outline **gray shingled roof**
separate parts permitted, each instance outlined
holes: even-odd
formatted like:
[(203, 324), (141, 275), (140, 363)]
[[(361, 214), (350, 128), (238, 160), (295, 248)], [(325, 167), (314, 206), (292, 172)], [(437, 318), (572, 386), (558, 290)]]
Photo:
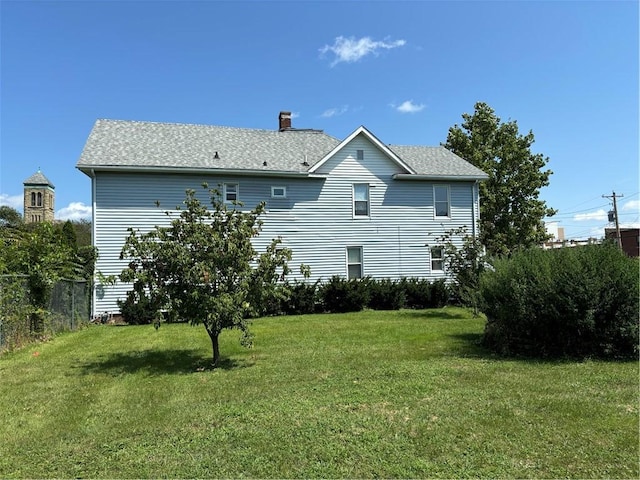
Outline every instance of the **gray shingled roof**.
[(55, 188), (54, 186), (40, 170), (38, 171), (26, 179), (23, 183), (23, 185), (45, 185), (50, 187)]
[[(198, 125), (105, 120), (97, 120), (76, 167), (83, 168), (116, 166), (227, 169), (244, 169), (266, 171), (304, 172), (309, 168), (304, 162), (312, 164), (319, 160), (340, 142), (336, 139), (319, 131), (290, 130), (281, 132), (277, 131)], [(214, 158), (217, 151), (219, 158)]]
[[(304, 173), (340, 144), (340, 140), (316, 130), (291, 130), (285, 131), (249, 129), (215, 126), (111, 120), (97, 120), (76, 166), (81, 170), (87, 171), (92, 168), (138, 168), (142, 167), (200, 169), (245, 170), (272, 172)], [(408, 146), (389, 146), (391, 150), (415, 170), (417, 174), (435, 176), (456, 176), (486, 178), (484, 173), (461, 158), (442, 147)]]
[(434, 147), (424, 146), (407, 146), (389, 145), (389, 149), (401, 158), (415, 170), (417, 174), (422, 175), (452, 177), (459, 176), (470, 177), (477, 176), (481, 178), (487, 178), (487, 175), (481, 170), (445, 148), (441, 146)]

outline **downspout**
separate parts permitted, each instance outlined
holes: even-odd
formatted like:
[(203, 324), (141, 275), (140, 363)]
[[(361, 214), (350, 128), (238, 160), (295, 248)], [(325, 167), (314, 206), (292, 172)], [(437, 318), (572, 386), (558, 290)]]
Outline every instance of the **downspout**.
[[(97, 249), (96, 244), (96, 178), (94, 169), (91, 169), (92, 201), (92, 245), (94, 249)], [(95, 271), (96, 265), (94, 264), (93, 280), (92, 285), (91, 315), (93, 319), (96, 311), (96, 273)], [(98, 258), (96, 255), (96, 263)]]
[(477, 220), (476, 203), (479, 208), (479, 192), (478, 181), (476, 180), (473, 185), (472, 190), (472, 238), (475, 240), (477, 237)]

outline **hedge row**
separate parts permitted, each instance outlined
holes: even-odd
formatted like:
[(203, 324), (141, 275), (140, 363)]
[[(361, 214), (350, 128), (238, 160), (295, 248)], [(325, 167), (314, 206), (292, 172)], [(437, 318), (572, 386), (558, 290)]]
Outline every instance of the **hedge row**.
[(406, 278), (399, 280), (363, 278), (349, 280), (335, 276), (325, 283), (316, 282), (311, 284), (300, 282), (286, 283), (282, 288), (286, 289), (285, 297), (287, 301), (281, 303), (276, 310), (261, 312), (265, 315), (288, 314), (326, 313), (339, 313), (357, 311), (367, 308), (379, 310), (395, 310), (403, 308), (417, 309), (442, 307), (447, 303), (450, 294), (448, 286), (442, 279), (432, 282), (426, 279)]
[[(398, 280), (364, 278), (356, 280), (348, 280), (335, 276), (324, 283), (287, 282), (279, 286), (274, 298), (267, 302), (261, 301), (258, 316), (272, 316), (286, 314), (294, 315), (316, 313), (336, 313), (358, 311), (367, 308), (382, 310), (394, 310), (402, 308), (421, 309), (443, 307), (447, 302), (450, 295), (449, 288), (443, 280), (431, 282), (425, 279), (409, 278)], [(126, 300), (117, 302), (127, 323), (134, 324), (148, 324), (154, 322), (155, 314), (145, 293), (131, 290), (128, 294)]]
[(546, 251), (538, 249), (522, 251), (509, 258), (495, 262), (493, 272), (485, 272), (480, 279), (480, 291), (483, 303), (482, 308), (488, 319), (484, 336), (485, 345), (501, 353), (541, 357), (637, 357), (639, 340), (638, 320), (640, 291), (637, 259), (628, 258), (614, 244), (606, 244)]

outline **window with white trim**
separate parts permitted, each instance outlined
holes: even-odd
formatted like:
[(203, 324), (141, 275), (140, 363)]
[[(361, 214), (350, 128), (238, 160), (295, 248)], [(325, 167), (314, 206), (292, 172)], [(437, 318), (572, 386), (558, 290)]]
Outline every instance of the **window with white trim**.
[(271, 189), (271, 198), (286, 198), (287, 196), (287, 190), (286, 186), (272, 186)]
[(358, 246), (359, 247), (347, 247), (347, 273), (348, 279), (355, 279), (363, 277), (363, 268), (362, 251), (362, 247)]
[(444, 185), (434, 185), (434, 209), (436, 217), (450, 217), (449, 187), (450, 186)]
[(353, 184), (353, 215), (357, 217), (364, 217), (369, 216), (369, 184)]
[(431, 247), (430, 251), (431, 255), (431, 271), (444, 271), (444, 251), (443, 247)]
[(239, 185), (236, 183), (224, 183), (223, 188), (224, 203), (230, 203), (235, 202), (239, 200)]
[(356, 152), (356, 159), (359, 160), (364, 160), (364, 150), (361, 149), (357, 149)]

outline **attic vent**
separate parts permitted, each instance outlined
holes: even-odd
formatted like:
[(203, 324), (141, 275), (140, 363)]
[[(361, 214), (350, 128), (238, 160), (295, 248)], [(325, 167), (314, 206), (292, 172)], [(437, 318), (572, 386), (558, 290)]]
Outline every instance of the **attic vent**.
[(267, 166), (268, 164), (266, 160), (264, 161), (263, 162), (263, 166)]
[(217, 150), (214, 155), (214, 159), (218, 159), (220, 158)]

